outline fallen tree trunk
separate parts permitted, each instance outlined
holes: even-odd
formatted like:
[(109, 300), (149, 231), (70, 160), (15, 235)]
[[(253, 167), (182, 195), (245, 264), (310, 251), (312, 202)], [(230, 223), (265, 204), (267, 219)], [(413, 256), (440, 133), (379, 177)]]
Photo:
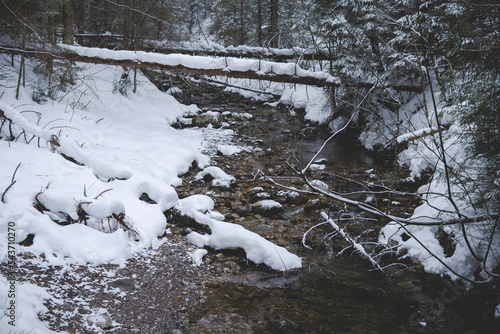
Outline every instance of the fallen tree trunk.
[[(346, 86), (372, 89), (376, 84), (368, 82), (340, 82), (340, 79), (334, 77), (324, 72), (315, 72), (307, 71), (294, 64), (288, 63), (288, 64), (268, 62), (257, 60), (253, 60), (254, 64), (259, 69), (246, 69), (238, 64), (232, 67), (227, 65), (227, 63), (235, 63), (241, 60), (234, 58), (221, 58), (226, 61), (226, 67), (221, 66), (217, 68), (202, 68), (193, 65), (179, 64), (174, 65), (153, 61), (146, 61), (133, 57), (123, 57), (123, 52), (131, 54), (130, 51), (115, 51), (103, 49), (98, 49), (107, 54), (116, 53), (117, 55), (122, 52), (121, 57), (94, 56), (73, 52), (72, 50), (59, 48), (52, 51), (48, 51), (32, 49), (20, 49), (0, 46), (0, 53), (4, 53), (42, 59), (58, 59), (79, 62), (110, 65), (143, 69), (149, 69), (166, 70), (172, 72), (191, 74), (195, 75), (218, 76), (223, 76), (237, 78), (242, 78), (287, 83), (310, 85), (322, 87), (335, 87)], [(410, 85), (395, 84), (391, 84), (384, 87), (402, 91), (420, 92), (422, 87)], [(285, 66), (291, 68), (295, 68), (294, 74), (285, 74), (273, 72), (279, 68)], [(150, 58), (159, 58), (169, 56), (167, 55), (149, 53)], [(261, 70), (261, 63), (271, 68), (268, 70)], [(197, 58), (193, 58), (189, 63), (195, 63)], [(184, 57), (195, 57), (193, 56), (181, 55)], [(90, 48), (82, 48), (80, 49), (93, 50)], [(142, 55), (147, 54), (142, 51)]]

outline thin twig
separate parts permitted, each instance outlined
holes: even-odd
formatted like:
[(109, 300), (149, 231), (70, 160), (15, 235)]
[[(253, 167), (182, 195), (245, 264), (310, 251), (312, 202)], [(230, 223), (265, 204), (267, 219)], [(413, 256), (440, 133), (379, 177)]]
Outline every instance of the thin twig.
[(16, 182), (15, 177), (17, 172), (21, 165), (21, 163), (20, 161), (16, 168), (12, 176), (10, 185), (6, 188), (1, 197), (1, 202), (4, 203), (5, 203), (5, 196), (6, 194), (10, 189)]

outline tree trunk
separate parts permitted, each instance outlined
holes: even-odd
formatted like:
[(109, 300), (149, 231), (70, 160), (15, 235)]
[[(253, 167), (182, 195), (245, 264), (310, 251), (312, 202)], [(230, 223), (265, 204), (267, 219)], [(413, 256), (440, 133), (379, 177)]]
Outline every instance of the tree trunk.
[[(131, 42), (131, 35), (132, 21), (131, 14), (129, 8), (124, 7), (123, 12), (123, 35), (122, 48), (125, 49), (129, 49)], [(125, 2), (127, 6), (130, 6), (130, 0), (128, 0)]]
[(280, 47), (279, 46), (278, 29), (278, 16), (279, 4), (279, 0), (270, 0), (270, 10), (271, 14), (270, 19), (271, 23), (270, 32), (271, 36), (270, 37), (270, 46), (276, 48)]
[(258, 0), (257, 3), (257, 31), (258, 45), (262, 47), (263, 45), (263, 41), (262, 22), (262, 0)]
[(374, 36), (368, 36), (371, 45), (372, 51), (376, 59), (377, 63), (377, 70), (379, 74), (381, 74), (385, 72), (384, 68), (381, 55), (378, 41), (376, 37)]
[(62, 11), (62, 15), (64, 31), (63, 40), (64, 43), (69, 45), (73, 45), (74, 43), (73, 15), (74, 12), (73, 5), (74, 7), (73, 0), (68, 0), (63, 4)]
[(245, 31), (244, 8), (244, 0), (240, 0), (240, 26), (239, 41), (239, 45), (244, 45), (245, 43)]

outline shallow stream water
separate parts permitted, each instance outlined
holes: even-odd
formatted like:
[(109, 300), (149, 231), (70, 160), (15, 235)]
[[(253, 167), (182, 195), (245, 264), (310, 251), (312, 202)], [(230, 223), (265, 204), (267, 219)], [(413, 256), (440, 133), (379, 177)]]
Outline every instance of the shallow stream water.
[[(194, 183), (192, 175), (186, 175), (184, 185), (177, 190), (181, 197), (196, 193), (207, 193), (214, 198), (217, 210), (225, 215), (226, 221), (237, 223), (300, 256), (303, 260), (303, 269), (281, 273), (247, 262), (243, 251), (209, 252), (202, 265), (218, 268), (216, 278), (206, 283), (206, 298), (190, 312), (191, 333), (454, 333), (463, 332), (464, 320), (456, 313), (454, 305), (448, 305), (435, 316), (415, 316), (417, 311), (430, 305), (443, 285), (440, 281), (432, 294), (424, 294), (419, 264), (407, 263), (406, 267), (389, 268), (385, 273), (374, 270), (367, 261), (349, 250), (344, 251), (346, 242), (331, 235), (332, 230), (324, 226), (311, 231), (306, 241), (312, 249), (305, 248), (301, 243), (304, 232), (321, 221), (320, 210), (332, 214), (343, 214), (353, 217), (361, 214), (325, 198), (305, 197), (301, 201), (283, 204), (284, 212), (269, 216), (252, 212), (251, 190), (259, 186), (274, 199), (281, 188), (257, 176), (263, 173), (288, 186), (299, 187), (304, 185), (288, 166), (302, 167), (316, 152), (328, 135), (324, 130), (306, 122), (297, 113), (286, 108), (275, 108), (257, 102), (231, 97), (232, 101), (227, 101), (228, 95), (220, 93), (183, 96), (184, 102), (195, 103), (205, 111), (230, 112), (234, 115), (216, 121), (236, 131), (231, 144), (253, 147), (250, 151), (231, 156), (214, 156), (215, 163), (238, 180), (229, 190), (211, 188), (208, 184)], [(326, 170), (314, 172), (310, 176), (321, 180), (337, 191), (351, 192), (363, 189), (362, 182), (375, 183), (404, 190), (413, 190), (416, 186), (402, 182), (404, 172), (394, 167), (392, 163), (368, 154), (354, 145), (332, 141), (318, 157), (326, 166)], [(375, 199), (380, 208), (401, 215), (409, 215), (419, 202), (411, 199), (387, 196)], [(374, 241), (380, 228), (386, 223), (362, 214), (350, 228), (353, 235), (364, 233), (367, 239)], [(251, 114), (251, 119), (235, 117), (244, 113)], [(395, 275), (402, 268), (408, 269)]]

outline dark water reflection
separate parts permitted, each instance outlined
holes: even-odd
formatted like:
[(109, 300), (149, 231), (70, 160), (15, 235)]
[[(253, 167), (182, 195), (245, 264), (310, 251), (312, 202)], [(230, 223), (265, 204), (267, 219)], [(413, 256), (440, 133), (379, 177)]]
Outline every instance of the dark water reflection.
[[(356, 256), (336, 257), (336, 252), (331, 250), (312, 251), (300, 246), (300, 237), (315, 221), (302, 225), (291, 225), (286, 220), (298, 215), (308, 216), (300, 207), (291, 212), (285, 212), (283, 216), (285, 220), (245, 217), (244, 227), (257, 232), (264, 223), (272, 232), (280, 225), (286, 225), (290, 237), (287, 247), (303, 258), (304, 268), (292, 272), (277, 273), (261, 267), (249, 266), (241, 260), (239, 264), (244, 268), (237, 274), (226, 274), (208, 285), (208, 297), (205, 303), (199, 305), (191, 319), (197, 331), (201, 323), (206, 333), (225, 332), (222, 322), (239, 329), (233, 331), (243, 333), (251, 331), (257, 333), (388, 333), (417, 332), (425, 327), (410, 326), (409, 317), (420, 305), (431, 299), (424, 295), (412, 275), (401, 275), (394, 279), (372, 269), (365, 261)], [(264, 142), (264, 147), (269, 147), (283, 160), (303, 166), (313, 157), (328, 135), (315, 126), (304, 123), (299, 116), (267, 106), (248, 106), (234, 105), (222, 106), (212, 105), (204, 108), (226, 111), (251, 113), (254, 117), (248, 124), (240, 124), (238, 135), (257, 137)], [(391, 183), (399, 176), (385, 164), (377, 164), (373, 157), (354, 145), (340, 145), (335, 141), (330, 141), (317, 159), (326, 159), (327, 170), (332, 173), (358, 175), (375, 168), (378, 172), (378, 178), (391, 178)], [(443, 328), (435, 325), (433, 329), (425, 329), (426, 333), (444, 333)]]

